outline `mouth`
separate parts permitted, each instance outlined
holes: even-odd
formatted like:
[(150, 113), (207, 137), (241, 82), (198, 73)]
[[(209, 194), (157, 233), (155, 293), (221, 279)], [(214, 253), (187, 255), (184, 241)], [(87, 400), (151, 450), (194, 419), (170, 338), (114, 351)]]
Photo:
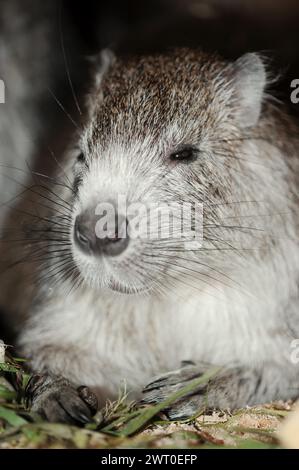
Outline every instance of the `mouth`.
[(150, 286), (136, 287), (129, 286), (125, 285), (114, 279), (110, 279), (109, 283), (108, 284), (108, 288), (114, 291), (122, 294), (131, 295), (147, 292), (150, 288)]

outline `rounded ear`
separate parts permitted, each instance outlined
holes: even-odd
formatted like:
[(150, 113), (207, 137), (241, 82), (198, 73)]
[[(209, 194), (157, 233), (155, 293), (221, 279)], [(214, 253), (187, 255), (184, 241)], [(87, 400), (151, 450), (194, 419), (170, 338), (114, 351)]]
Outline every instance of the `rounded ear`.
[(113, 52), (109, 49), (103, 49), (100, 53), (93, 57), (89, 59), (92, 64), (92, 69), (91, 67), (92, 75), (92, 89), (90, 93), (86, 98), (86, 102), (88, 113), (91, 116), (95, 109), (97, 104), (102, 98), (101, 83), (104, 77), (107, 73), (115, 61), (116, 57)]
[(116, 59), (116, 57), (113, 51), (109, 49), (103, 49), (96, 57), (96, 86), (100, 85), (103, 78), (110, 68), (114, 63)]
[(233, 65), (233, 79), (236, 102), (237, 117), (239, 125), (244, 128), (255, 126), (259, 119), (261, 111), (264, 92), (266, 85), (266, 71), (262, 60), (257, 53), (247, 53), (239, 58)]

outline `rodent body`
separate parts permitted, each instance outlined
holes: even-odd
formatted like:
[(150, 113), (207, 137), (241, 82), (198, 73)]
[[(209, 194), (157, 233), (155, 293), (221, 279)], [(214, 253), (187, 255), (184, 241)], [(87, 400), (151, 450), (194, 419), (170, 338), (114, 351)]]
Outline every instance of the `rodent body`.
[[(75, 384), (84, 384), (98, 391), (101, 399), (116, 397), (122, 380), (126, 381), (128, 390), (138, 396), (142, 388), (156, 375), (178, 370), (182, 361), (192, 361), (192, 365), (176, 373), (177, 381), (168, 373), (169, 380), (145, 390), (144, 401), (157, 402), (192, 377), (201, 374), (207, 364), (222, 366), (225, 372), (221, 383), (211, 384), (210, 406), (237, 407), (270, 400), (296, 397), (299, 384), (298, 371), (290, 359), (292, 341), (299, 332), (298, 303), (298, 276), (299, 270), (297, 177), (298, 163), (296, 127), (270, 102), (263, 99), (266, 80), (264, 65), (258, 56), (250, 53), (232, 64), (200, 51), (178, 50), (167, 54), (122, 60), (104, 56), (104, 68), (97, 73), (94, 87), (89, 98), (89, 114), (78, 144), (79, 160), (67, 152), (63, 166), (69, 187), (49, 182), (52, 204), (45, 209), (39, 207), (39, 221), (25, 215), (19, 226), (29, 243), (17, 246), (27, 255), (27, 268), (22, 264), (13, 310), (8, 299), (1, 301), (22, 325), (19, 343), (31, 361), (34, 370), (64, 376)], [(125, 251), (114, 258), (83, 253), (73, 241), (76, 217), (99, 201), (115, 201), (120, 192), (131, 202), (152, 200), (159, 202), (194, 200), (203, 204), (203, 245), (198, 250), (186, 249), (185, 240), (131, 241)], [(183, 403), (172, 413), (173, 417), (193, 413), (205, 399), (203, 392)], [(170, 156), (187, 148), (196, 154), (189, 162), (173, 162)], [(25, 301), (22, 296), (32, 272), (36, 272), (38, 283), (31, 284)], [(3, 285), (15, 285), (12, 273)], [(26, 207), (26, 214), (32, 213), (35, 202)], [(32, 227), (40, 231), (38, 241)]]

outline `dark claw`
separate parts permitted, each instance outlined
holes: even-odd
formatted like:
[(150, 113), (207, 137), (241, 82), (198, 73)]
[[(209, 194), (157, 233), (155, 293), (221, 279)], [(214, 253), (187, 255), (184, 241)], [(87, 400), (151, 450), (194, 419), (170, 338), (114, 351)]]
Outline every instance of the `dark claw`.
[(65, 412), (69, 418), (69, 420), (75, 424), (86, 424), (91, 421), (92, 415), (89, 409), (83, 401), (76, 395), (73, 396), (66, 393), (64, 396), (57, 400), (58, 403)]
[(182, 362), (181, 360), (181, 365), (182, 369), (183, 367), (194, 366), (197, 364), (191, 360), (184, 360)]
[(147, 392), (161, 388), (167, 381), (167, 378), (162, 378), (160, 379), (154, 380), (154, 381), (150, 383), (145, 387), (144, 386), (143, 392)]

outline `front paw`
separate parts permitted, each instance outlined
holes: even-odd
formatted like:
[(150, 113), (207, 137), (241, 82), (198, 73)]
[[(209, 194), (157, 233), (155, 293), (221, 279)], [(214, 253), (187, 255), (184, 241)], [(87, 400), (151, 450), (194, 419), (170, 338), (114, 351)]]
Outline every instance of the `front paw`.
[(79, 425), (83, 425), (91, 421), (92, 417), (96, 412), (98, 407), (97, 398), (89, 388), (84, 386), (76, 388), (66, 378), (47, 375), (33, 375), (26, 388), (26, 397), (27, 401), (30, 406), (32, 411), (37, 413), (42, 417), (50, 422), (58, 422)]
[[(242, 400), (246, 398), (243, 390), (248, 378), (242, 369), (236, 368), (231, 369), (222, 369), (213, 377), (204, 383), (197, 386), (183, 397), (175, 401), (168, 407), (164, 411), (169, 419), (184, 419), (192, 417), (201, 411), (217, 408), (222, 409), (229, 409), (243, 406)], [(143, 389), (143, 398), (141, 403), (146, 404), (155, 404), (163, 402), (175, 393), (187, 386), (193, 381), (200, 378), (210, 369), (207, 365), (202, 366), (188, 366), (158, 377)]]

